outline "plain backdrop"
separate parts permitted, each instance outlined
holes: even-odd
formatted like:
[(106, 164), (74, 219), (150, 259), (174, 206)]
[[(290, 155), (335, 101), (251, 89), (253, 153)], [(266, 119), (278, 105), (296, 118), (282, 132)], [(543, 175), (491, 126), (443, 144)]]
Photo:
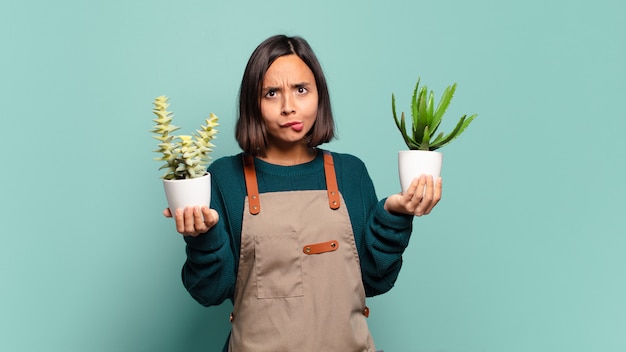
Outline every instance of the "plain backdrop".
[(322, 147), (358, 156), (366, 163), (380, 198), (399, 191), (396, 151), (406, 149), (391, 117), (391, 94), (395, 93), (399, 110), (406, 111), (418, 76), (439, 97), (445, 87), (457, 81), (458, 89), (442, 128), (449, 131), (463, 113), (479, 116), (460, 138), (444, 149), (444, 199), (431, 215), (417, 219), (399, 279), (391, 292), (369, 300), (371, 329), (379, 348), (395, 352), (619, 352), (626, 351), (626, 226), (624, 222), (626, 131), (626, 3), (617, 0), (435, 1), (150, 1), (53, 1), (3, 0), (0, 4), (0, 112), (2, 139), (0, 157), (0, 351), (60, 351), (127, 352), (219, 351), (228, 333), (230, 303), (205, 309), (190, 298), (179, 280), (185, 247), (171, 220), (161, 217), (165, 202), (152, 135), (152, 99), (167, 94), (181, 132), (193, 132), (212, 111), (221, 119), (214, 159), (240, 152), (233, 136), (239, 82), (249, 55), (262, 40), (277, 33), (304, 36), (316, 52), (327, 76), (340, 139)]

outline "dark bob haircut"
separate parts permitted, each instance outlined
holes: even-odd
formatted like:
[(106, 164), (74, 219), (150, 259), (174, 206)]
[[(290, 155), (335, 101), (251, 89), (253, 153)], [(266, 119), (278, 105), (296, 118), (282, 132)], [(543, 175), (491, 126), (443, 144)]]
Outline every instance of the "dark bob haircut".
[(272, 63), (279, 57), (295, 54), (310, 68), (314, 76), (318, 93), (318, 105), (316, 121), (307, 136), (310, 141), (309, 146), (314, 147), (330, 141), (335, 137), (334, 128), (334, 122), (331, 109), (330, 98), (325, 77), (319, 61), (308, 43), (302, 37), (290, 37), (283, 35), (275, 35), (262, 42), (251, 55), (243, 75), (239, 96), (239, 115), (236, 126), (235, 136), (243, 152), (256, 156), (266, 157), (266, 148), (268, 144), (268, 138), (265, 123), (262, 116), (260, 105), (262, 93), (262, 85), (266, 72)]

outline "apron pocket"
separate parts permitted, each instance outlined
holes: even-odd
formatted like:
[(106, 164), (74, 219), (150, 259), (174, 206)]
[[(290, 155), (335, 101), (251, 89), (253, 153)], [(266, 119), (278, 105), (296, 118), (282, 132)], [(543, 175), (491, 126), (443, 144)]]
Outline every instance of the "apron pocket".
[(260, 235), (255, 236), (255, 269), (258, 298), (276, 298), (295, 297), (303, 295), (303, 287), (301, 249), (298, 243), (296, 233), (290, 233), (286, 234)]

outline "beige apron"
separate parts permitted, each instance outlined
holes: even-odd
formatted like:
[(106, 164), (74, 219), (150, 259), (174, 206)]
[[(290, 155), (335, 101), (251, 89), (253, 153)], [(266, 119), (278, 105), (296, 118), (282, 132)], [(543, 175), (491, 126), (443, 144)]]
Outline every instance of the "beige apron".
[(322, 351), (357, 352), (373, 352), (375, 348), (366, 321), (369, 312), (366, 306), (358, 255), (350, 221), (343, 199), (338, 191), (332, 156), (326, 151), (324, 155), (327, 190), (258, 193), (253, 157), (244, 157), (247, 193), (242, 226), (241, 249), (234, 300), (234, 308), (231, 318), (232, 328), (228, 351), (234, 352), (261, 351), (282, 352), (318, 352)]

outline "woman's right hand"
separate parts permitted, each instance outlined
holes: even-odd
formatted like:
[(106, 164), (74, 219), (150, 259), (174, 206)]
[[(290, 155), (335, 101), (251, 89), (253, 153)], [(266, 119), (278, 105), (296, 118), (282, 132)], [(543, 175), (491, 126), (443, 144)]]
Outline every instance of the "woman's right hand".
[[(196, 237), (208, 231), (218, 222), (219, 218), (217, 211), (206, 206), (196, 206), (192, 207), (187, 207), (184, 209), (177, 209), (173, 215), (176, 223), (176, 228), (179, 233), (185, 236), (189, 236)], [(171, 218), (172, 214), (169, 208), (167, 208), (162, 212), (165, 217)]]

